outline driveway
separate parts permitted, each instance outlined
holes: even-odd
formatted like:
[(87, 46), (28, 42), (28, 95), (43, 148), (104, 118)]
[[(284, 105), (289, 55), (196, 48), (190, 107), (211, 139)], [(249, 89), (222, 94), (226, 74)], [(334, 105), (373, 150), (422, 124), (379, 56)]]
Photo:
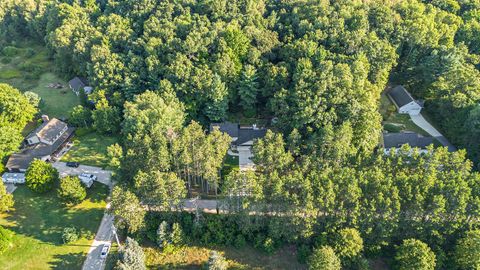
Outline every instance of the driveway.
[(58, 170), (61, 177), (64, 177), (68, 175), (78, 175), (82, 173), (86, 173), (93, 174), (98, 177), (97, 178), (96, 182), (97, 181), (106, 185), (111, 186), (111, 176), (112, 172), (108, 170), (105, 170), (99, 167), (82, 165), (76, 168), (71, 167), (67, 167), (65, 162), (57, 162), (53, 163), (53, 167), (54, 167)]
[(15, 184), (11, 183), (7, 183), (3, 184), (5, 185), (7, 193), (11, 194), (16, 190), (17, 186)]
[(98, 230), (94, 240), (87, 254), (87, 257), (83, 265), (82, 270), (103, 270), (105, 267), (106, 258), (104, 259), (100, 258), (100, 254), (102, 249), (105, 244), (110, 243), (110, 245), (113, 238), (112, 226), (114, 218), (112, 215), (105, 213)]
[(246, 170), (253, 169), (254, 165), (253, 161), (250, 159), (254, 156), (253, 155), (251, 151), (251, 147), (247, 146), (240, 146), (236, 149), (238, 150), (239, 162), (239, 167), (240, 171)]
[(455, 151), (457, 150), (455, 146), (448, 141), (446, 137), (445, 137), (436, 129), (420, 114), (416, 115), (410, 115), (410, 117), (415, 124), (424, 130), (430, 135), (436, 139), (444, 146), (448, 147), (449, 152), (450, 151)]

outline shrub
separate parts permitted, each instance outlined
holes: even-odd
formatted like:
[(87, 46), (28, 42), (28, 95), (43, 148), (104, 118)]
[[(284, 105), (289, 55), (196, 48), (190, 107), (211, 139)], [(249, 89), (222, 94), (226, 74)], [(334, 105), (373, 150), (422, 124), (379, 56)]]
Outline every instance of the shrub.
[(426, 244), (421, 241), (414, 239), (408, 239), (403, 241), (402, 245), (398, 249), (395, 258), (398, 270), (403, 270), (413, 269), (422, 270), (431, 270), (435, 269), (436, 264), (436, 260), (435, 255), (430, 248)]
[(13, 58), (8, 57), (4, 57), (1, 59), (1, 63), (6, 64), (7, 64), (11, 63), (12, 59)]
[(25, 54), (24, 52), (25, 57), (31, 57), (35, 55), (35, 50), (31, 48), (27, 48), (25, 51)]
[(7, 250), (11, 245), (13, 234), (10, 230), (6, 229), (1, 226), (0, 227), (0, 254), (1, 254)]
[(35, 159), (30, 165), (27, 170), (25, 175), (26, 179), (26, 184), (31, 190), (35, 192), (42, 193), (46, 192), (50, 190), (54, 187), (54, 184), (58, 181), (59, 177), (58, 171), (49, 163), (45, 162), (41, 160)]
[(246, 245), (246, 241), (245, 237), (242, 234), (238, 234), (235, 239), (234, 246), (237, 248), (242, 248)]
[(119, 251), (119, 260), (117, 263), (116, 269), (129, 269), (142, 270), (146, 269), (145, 264), (145, 255), (142, 248), (140, 246), (133, 238), (127, 237), (125, 244)]
[(60, 199), (67, 203), (72, 204), (77, 204), (84, 200), (86, 196), (86, 188), (81, 182), (79, 178), (75, 176), (68, 176), (60, 180), (60, 183), (58, 191), (58, 195)]
[(336, 255), (333, 249), (329, 246), (322, 246), (321, 248), (315, 249), (310, 257), (309, 262), (309, 270), (340, 270), (341, 266), (340, 259)]
[(398, 126), (390, 123), (388, 123), (384, 125), (384, 130), (385, 130), (389, 132), (396, 133), (401, 132), (402, 129)]
[(170, 235), (170, 239), (172, 244), (177, 246), (181, 246), (184, 242), (184, 234), (182, 229), (179, 223), (174, 223), (172, 226), (172, 231)]
[(302, 245), (298, 247), (297, 252), (297, 260), (301, 263), (306, 263), (311, 253), (310, 249), (308, 245)]
[(340, 257), (342, 261), (347, 261), (352, 262), (355, 258), (355, 257), (359, 256), (363, 249), (363, 240), (360, 235), (360, 234), (356, 229), (350, 228), (346, 228), (341, 230), (340, 230), (336, 238), (336, 242), (334, 247), (336, 254)]
[(458, 241), (455, 251), (455, 259), (458, 265), (463, 269), (480, 269), (480, 230), (473, 230), (466, 233), (466, 236)]
[(275, 250), (275, 242), (269, 237), (267, 237), (264, 241), (262, 247), (263, 250), (269, 254), (272, 254)]
[(41, 101), (41, 99), (39, 95), (37, 93), (29, 91), (25, 91), (27, 92), (24, 92), (24, 95), (27, 99), (29, 103), (35, 107), (38, 107)]
[(91, 128), (78, 128), (77, 130), (76, 128), (75, 134), (80, 137), (83, 136), (84, 136), (93, 132), (95, 131)]
[(6, 46), (2, 51), (3, 55), (11, 57), (17, 55), (19, 51), (19, 49), (13, 46)]
[(78, 240), (78, 233), (75, 227), (67, 227), (63, 229), (62, 235), (62, 239), (64, 243), (70, 243)]
[(166, 246), (170, 241), (170, 240), (168, 236), (168, 224), (166, 221), (162, 221), (159, 226), (157, 230), (157, 243), (160, 248), (162, 248)]
[(208, 261), (207, 268), (209, 270), (226, 270), (228, 266), (228, 265), (224, 257), (219, 253), (215, 251), (211, 251), (210, 254)]

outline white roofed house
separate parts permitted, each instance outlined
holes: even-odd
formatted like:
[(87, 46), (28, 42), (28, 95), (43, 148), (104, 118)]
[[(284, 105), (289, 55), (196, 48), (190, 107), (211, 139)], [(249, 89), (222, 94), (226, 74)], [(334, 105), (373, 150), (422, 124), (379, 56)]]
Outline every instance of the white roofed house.
[(12, 172), (25, 172), (32, 160), (37, 159), (48, 161), (55, 157), (55, 154), (59, 152), (68, 141), (74, 132), (74, 128), (69, 126), (65, 123), (55, 118), (49, 119), (47, 115), (42, 115), (43, 123), (32, 132), (25, 138), (26, 146), (20, 152), (12, 154), (8, 160), (6, 166), (7, 169)]
[(392, 101), (398, 109), (398, 113), (403, 114), (417, 115), (421, 113), (422, 106), (419, 101), (414, 100), (410, 93), (402, 86), (397, 86), (387, 91), (387, 95)]

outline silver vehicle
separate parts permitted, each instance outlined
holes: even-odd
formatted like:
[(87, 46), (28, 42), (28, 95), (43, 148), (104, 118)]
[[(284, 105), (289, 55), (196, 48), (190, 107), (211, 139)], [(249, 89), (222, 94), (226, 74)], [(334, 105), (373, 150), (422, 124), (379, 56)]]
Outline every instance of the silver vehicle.
[(100, 254), (100, 258), (105, 259), (107, 256), (109, 252), (111, 244), (109, 243), (106, 244), (105, 243), (102, 249)]
[(82, 183), (83, 183), (89, 188), (97, 178), (95, 175), (86, 173), (82, 173), (78, 176)]

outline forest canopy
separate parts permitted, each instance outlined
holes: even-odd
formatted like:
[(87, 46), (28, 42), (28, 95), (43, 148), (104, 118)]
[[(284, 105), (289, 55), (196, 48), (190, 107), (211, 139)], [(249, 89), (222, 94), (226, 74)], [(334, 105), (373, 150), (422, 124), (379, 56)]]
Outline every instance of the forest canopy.
[[(373, 254), (386, 253), (391, 257), (398, 245), (398, 262), (407, 266), (419, 263), (408, 254), (420, 250), (439, 268), (451, 269), (456, 260), (449, 257), (457, 240), (478, 227), (480, 203), (480, 106), (480, 2), (476, 0), (330, 1), (220, 0), (160, 1), (152, 0), (25, 0), (21, 1), (5, 0), (0, 3), (0, 46), (5, 47), (28, 37), (46, 45), (59, 73), (66, 78), (85, 76), (95, 89), (88, 112), (79, 107), (72, 115), (84, 116), (79, 123), (91, 123), (99, 133), (120, 134), (121, 143), (109, 148), (123, 186), (115, 191), (118, 210), (126, 203), (155, 205), (164, 210), (179, 202), (196, 182), (203, 189), (231, 195), (223, 201), (232, 213), (241, 217), (230, 222), (240, 237), (252, 235), (251, 241), (269, 247), (279, 243), (293, 243), (315, 248), (319, 256), (337, 254), (344, 264), (359, 258), (344, 251), (334, 235), (347, 233), (358, 238), (357, 253)], [(377, 150), (382, 131), (382, 116), (379, 110), (381, 94), (388, 85), (404, 84), (415, 98), (425, 100), (425, 109), (445, 136), (461, 150), (452, 154), (443, 148), (429, 148), (426, 155), (404, 146), (396, 155), (386, 156)], [(246, 118), (276, 119), (271, 130), (253, 146), (255, 171), (223, 173), (222, 166), (230, 142), (227, 136), (217, 131), (205, 133), (208, 124), (229, 119), (238, 114)], [(124, 222), (131, 233), (141, 231), (145, 212), (134, 220)], [(199, 228), (216, 232), (223, 230), (213, 221)], [(0, 152), (0, 158), (14, 151), (9, 147)], [(250, 217), (249, 212), (262, 213), (262, 218)], [(218, 237), (218, 243), (225, 244), (231, 240)], [(464, 266), (473, 264), (457, 258)], [(3, 91), (14, 91), (2, 85)], [(142, 209), (136, 204), (130, 209)], [(136, 213), (124, 213), (127, 218)]]

